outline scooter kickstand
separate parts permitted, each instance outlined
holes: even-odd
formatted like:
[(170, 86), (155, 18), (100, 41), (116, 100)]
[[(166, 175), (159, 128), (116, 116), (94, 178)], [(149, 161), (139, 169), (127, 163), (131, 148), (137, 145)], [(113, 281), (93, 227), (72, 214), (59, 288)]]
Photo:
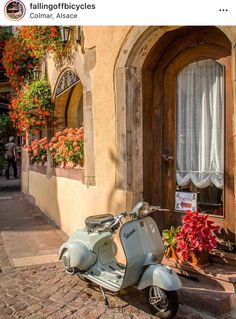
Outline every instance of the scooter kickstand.
[(104, 291), (101, 285), (100, 288), (100, 289), (102, 293), (104, 301), (105, 307), (106, 305), (109, 309), (109, 303)]

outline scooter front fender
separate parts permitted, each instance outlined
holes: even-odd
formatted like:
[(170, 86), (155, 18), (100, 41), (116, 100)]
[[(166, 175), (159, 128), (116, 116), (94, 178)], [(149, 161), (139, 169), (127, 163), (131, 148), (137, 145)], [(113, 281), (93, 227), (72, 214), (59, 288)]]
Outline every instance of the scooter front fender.
[(144, 272), (139, 283), (138, 288), (140, 290), (150, 286), (157, 286), (167, 291), (174, 291), (179, 289), (183, 286), (178, 276), (170, 267), (161, 264), (157, 264), (155, 265), (150, 265)]

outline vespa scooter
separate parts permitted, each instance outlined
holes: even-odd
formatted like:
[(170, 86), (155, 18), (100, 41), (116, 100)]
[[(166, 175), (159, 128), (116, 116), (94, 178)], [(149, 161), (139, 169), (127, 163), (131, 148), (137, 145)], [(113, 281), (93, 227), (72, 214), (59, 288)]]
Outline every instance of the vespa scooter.
[[(171, 318), (177, 313), (179, 304), (176, 290), (180, 289), (182, 285), (180, 280), (176, 273), (169, 267), (161, 264), (164, 253), (164, 248), (158, 228), (154, 220), (149, 216), (151, 212), (160, 210), (160, 207), (150, 206), (145, 202), (139, 202), (130, 213), (122, 213), (116, 216), (109, 214), (97, 215), (88, 217), (85, 221), (86, 227), (73, 233), (66, 243), (60, 247), (59, 258), (63, 263), (65, 270), (70, 274), (76, 274), (81, 278), (99, 285), (104, 295), (105, 302), (108, 302), (102, 288), (115, 292), (131, 286), (136, 286), (138, 290), (144, 290), (145, 296), (155, 315), (161, 318)], [(117, 246), (114, 241), (115, 231), (118, 229), (123, 218), (128, 218), (129, 220), (122, 224), (119, 235), (120, 239), (126, 258), (126, 266), (118, 263), (115, 257), (117, 253)]]

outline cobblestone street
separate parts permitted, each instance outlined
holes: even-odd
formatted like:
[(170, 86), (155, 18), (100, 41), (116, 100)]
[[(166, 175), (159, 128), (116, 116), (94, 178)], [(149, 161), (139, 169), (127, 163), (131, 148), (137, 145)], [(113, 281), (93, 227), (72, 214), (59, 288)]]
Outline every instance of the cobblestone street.
[[(56, 261), (55, 257), (59, 246), (63, 241), (61, 232), (47, 222), (38, 210), (24, 198), (22, 194), (17, 192), (13, 193), (1, 192), (0, 197), (0, 223), (1, 227), (0, 246), (0, 319), (26, 318), (33, 319), (61, 319), (65, 318), (76, 319), (146, 319), (157, 318), (152, 316), (142, 294), (133, 290), (128, 293), (126, 292), (118, 296), (108, 294), (110, 308), (105, 307), (100, 290), (96, 287), (91, 287), (76, 276), (71, 276), (64, 273), (61, 263)], [(180, 309), (176, 319), (212, 319), (212, 317), (198, 313), (180, 304)], [(221, 318), (226, 319), (234, 318), (228, 315)]]
[[(46, 318), (51, 319), (76, 318), (99, 319), (150, 319), (155, 317), (151, 315), (142, 295), (134, 293), (130, 295), (116, 296), (108, 295), (110, 304), (110, 308), (105, 308), (101, 292), (95, 287), (91, 288), (81, 281), (75, 276), (71, 277), (64, 274), (61, 265), (58, 263), (54, 264), (31, 268), (22, 268), (17, 270), (13, 270), (1, 275), (1, 289), (2, 301), (0, 305), (1, 319), (23, 318), (38, 319)], [(205, 316), (198, 313), (189, 308), (180, 307), (180, 310), (176, 319), (210, 319), (211, 317)], [(229, 316), (224, 318), (230, 319), (232, 317)]]

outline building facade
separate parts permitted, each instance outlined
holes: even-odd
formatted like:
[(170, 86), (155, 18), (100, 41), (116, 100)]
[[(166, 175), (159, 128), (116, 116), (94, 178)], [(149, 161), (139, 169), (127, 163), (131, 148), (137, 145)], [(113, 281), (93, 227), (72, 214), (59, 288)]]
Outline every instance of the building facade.
[[(154, 217), (161, 229), (179, 224), (185, 210), (194, 208), (206, 212), (215, 223), (221, 226), (221, 234), (222, 248), (233, 251), (235, 247), (236, 215), (235, 204), (236, 167), (235, 162), (235, 118), (236, 98), (235, 89), (236, 27), (198, 26), (193, 27), (183, 26), (142, 26), (111, 26), (99, 27), (85, 26), (79, 29), (73, 26), (71, 37), (67, 45), (67, 53), (59, 64), (50, 57), (46, 58), (45, 71), (51, 85), (54, 114), (60, 121), (60, 128), (84, 126), (85, 142), (84, 167), (78, 170), (55, 167), (50, 157), (46, 167), (37, 167), (29, 165), (26, 152), (23, 154), (22, 175), (22, 191), (34, 198), (36, 204), (69, 235), (79, 227), (83, 227), (85, 218), (90, 215), (111, 212), (129, 211), (138, 201), (144, 200), (167, 209)], [(47, 135), (52, 136), (52, 128), (48, 126)]]

